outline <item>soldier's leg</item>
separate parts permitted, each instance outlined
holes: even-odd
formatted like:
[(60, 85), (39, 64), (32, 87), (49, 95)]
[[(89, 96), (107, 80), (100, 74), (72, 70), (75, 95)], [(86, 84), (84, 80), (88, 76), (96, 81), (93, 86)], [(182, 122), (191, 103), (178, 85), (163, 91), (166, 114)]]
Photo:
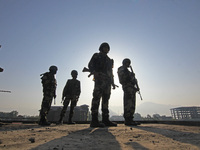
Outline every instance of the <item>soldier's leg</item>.
[(111, 91), (111, 86), (106, 86), (108, 87), (104, 89), (102, 96), (102, 122), (107, 126), (117, 126), (117, 124), (113, 122), (112, 123), (109, 119), (109, 102)]
[(68, 124), (75, 124), (75, 122), (72, 122), (72, 118), (74, 113), (74, 107), (75, 107), (77, 102), (75, 101), (77, 100), (71, 100), (70, 111), (69, 115)]
[(124, 118), (127, 119), (125, 118), (130, 118), (131, 117), (130, 110), (132, 102), (130, 101), (132, 101), (131, 97), (131, 93), (130, 90), (126, 89), (124, 91), (124, 100), (123, 98), (124, 102)]
[(65, 99), (63, 103), (63, 107), (60, 114), (60, 118), (57, 124), (62, 124), (63, 123), (63, 119), (65, 115), (66, 111), (70, 101), (70, 99), (66, 98)]
[(40, 118), (39, 125), (50, 125), (50, 123), (48, 122), (46, 117), (50, 108), (50, 106), (51, 106), (49, 101), (51, 101), (51, 97), (48, 95), (44, 95), (41, 107), (40, 114)]
[(125, 125), (139, 125), (133, 121), (133, 117), (135, 110), (135, 106), (134, 102), (135, 102), (134, 96), (135, 98), (135, 93), (133, 92), (131, 88), (124, 90), (124, 111)]
[(92, 115), (92, 120), (90, 124), (90, 127), (104, 127), (104, 124), (99, 123), (98, 117), (98, 113), (100, 101), (100, 99), (102, 95), (102, 91), (101, 86), (96, 83), (96, 80), (95, 83), (95, 87), (93, 92), (93, 96), (91, 109)]
[(45, 112), (45, 106), (46, 106), (44, 102), (44, 100), (41, 105), (40, 115), (38, 116), (40, 116), (39, 125), (42, 125), (45, 121), (45, 115), (46, 117)]
[(136, 96), (135, 92), (132, 92), (131, 97), (131, 101), (130, 112), (130, 116), (133, 116), (134, 119), (135, 107), (136, 100)]
[[(133, 91), (132, 96), (132, 105), (130, 106), (133, 106), (129, 109), (131, 109), (130, 113), (132, 117), (133, 116), (132, 120), (134, 120), (134, 116), (136, 105), (136, 95), (135, 91)], [(138, 125), (142, 124), (139, 122), (134, 121), (134, 125), (136, 123)]]

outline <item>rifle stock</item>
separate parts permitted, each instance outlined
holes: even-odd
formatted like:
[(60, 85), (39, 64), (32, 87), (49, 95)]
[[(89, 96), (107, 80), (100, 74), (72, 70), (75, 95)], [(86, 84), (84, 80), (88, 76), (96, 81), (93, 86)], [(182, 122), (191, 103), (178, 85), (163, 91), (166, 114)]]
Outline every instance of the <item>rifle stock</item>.
[(90, 72), (90, 70), (88, 68), (84, 67), (82, 71), (83, 72), (89, 72), (91, 73), (87, 76), (89, 77), (94, 73)]

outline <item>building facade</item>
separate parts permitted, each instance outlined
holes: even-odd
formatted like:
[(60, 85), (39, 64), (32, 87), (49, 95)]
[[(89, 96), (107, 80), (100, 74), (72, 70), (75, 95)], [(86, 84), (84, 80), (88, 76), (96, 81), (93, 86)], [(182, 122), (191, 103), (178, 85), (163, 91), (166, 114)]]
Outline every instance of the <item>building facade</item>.
[[(74, 109), (74, 114), (72, 120), (75, 121), (88, 121), (89, 115), (89, 106), (87, 105), (82, 105), (80, 106), (76, 106)], [(61, 111), (63, 107), (64, 106), (51, 106), (51, 108), (47, 116), (48, 121), (53, 122), (57, 122), (59, 120)], [(70, 105), (67, 109), (65, 116), (63, 119), (63, 122), (67, 122), (68, 120), (70, 108)]]
[(174, 108), (170, 109), (172, 117), (174, 118), (172, 119), (200, 119), (200, 107), (176, 107), (178, 108)]

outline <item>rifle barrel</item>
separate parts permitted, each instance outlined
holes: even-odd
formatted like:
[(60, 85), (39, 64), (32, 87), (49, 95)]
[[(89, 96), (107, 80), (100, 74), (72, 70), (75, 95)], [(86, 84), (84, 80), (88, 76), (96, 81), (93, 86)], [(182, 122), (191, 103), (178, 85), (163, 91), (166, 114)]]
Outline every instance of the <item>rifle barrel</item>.
[[(138, 92), (139, 96), (140, 94), (140, 99), (143, 100), (141, 94), (140, 90)], [(133, 71), (131, 64), (130, 66), (131, 71), (134, 75), (135, 73)], [(140, 89), (138, 83), (137, 81), (136, 84), (136, 85), (138, 89)]]
[(82, 71), (83, 72), (90, 72), (90, 70), (88, 68), (84, 67)]

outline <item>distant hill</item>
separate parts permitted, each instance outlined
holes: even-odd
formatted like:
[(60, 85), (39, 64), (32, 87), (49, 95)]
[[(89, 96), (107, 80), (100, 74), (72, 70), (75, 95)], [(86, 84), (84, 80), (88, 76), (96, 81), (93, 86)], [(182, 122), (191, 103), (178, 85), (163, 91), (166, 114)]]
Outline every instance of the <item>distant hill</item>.
[(156, 114), (162, 115), (171, 116), (171, 114), (170, 109), (173, 108), (180, 107), (178, 106), (172, 105), (156, 104), (158, 103), (149, 102), (145, 102), (143, 103), (138, 106), (137, 105), (136, 112), (141, 114), (142, 116), (146, 116), (147, 114), (151, 115)]

